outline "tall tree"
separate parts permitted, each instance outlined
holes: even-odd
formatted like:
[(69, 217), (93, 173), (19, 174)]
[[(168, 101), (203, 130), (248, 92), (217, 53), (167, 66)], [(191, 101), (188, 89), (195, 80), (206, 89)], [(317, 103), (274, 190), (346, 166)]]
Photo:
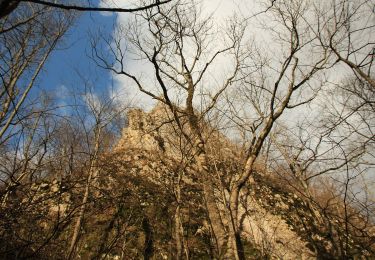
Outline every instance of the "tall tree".
[[(16, 125), (21, 118), (18, 114), (23, 108), (26, 100), (38, 77), (52, 51), (56, 48), (57, 44), (71, 24), (73, 17), (63, 12), (55, 12), (48, 8), (36, 10), (30, 10), (23, 8), (20, 12), (20, 17), (25, 17), (32, 16), (33, 20), (18, 26), (17, 30), (11, 30), (0, 34), (0, 62), (1, 66), (0, 73), (1, 82), (0, 97), (1, 110), (0, 111), (0, 143), (5, 142), (11, 131), (11, 126)], [(46, 19), (50, 23), (43, 23)], [(8, 23), (0, 23), (3, 26)], [(14, 19), (19, 20), (15, 16)]]
[[(148, 10), (136, 16), (128, 28), (122, 25), (116, 33), (115, 43), (109, 46), (114, 57), (112, 62), (102, 53), (97, 44), (94, 53), (100, 66), (110, 70), (131, 80), (141, 92), (166, 105), (172, 114), (178, 131), (191, 146), (193, 151), (196, 170), (200, 173), (205, 201), (213, 236), (213, 242), (216, 257), (223, 257), (227, 253), (227, 232), (215, 197), (214, 182), (215, 177), (209, 171), (206, 147), (207, 137), (203, 134), (205, 126), (205, 117), (213, 109), (222, 93), (236, 81), (243, 61), (247, 54), (242, 48), (244, 43), (243, 38), (246, 24), (233, 20), (225, 31), (221, 31), (213, 26), (211, 17), (203, 18), (194, 1), (179, 1), (171, 5), (164, 5), (156, 10)], [(137, 53), (135, 58), (144, 60), (151, 66), (158, 88), (147, 87), (149, 83), (127, 69), (124, 61), (127, 54), (124, 50), (124, 42), (128, 42), (132, 52)], [(219, 81), (215, 82), (210, 79), (210, 73), (224, 56), (227, 60), (228, 67), (225, 76)], [(197, 110), (196, 106), (199, 95), (205, 95), (207, 99), (201, 100), (203, 105)], [(213, 45), (212, 40), (219, 35), (223, 39), (222, 44)], [(183, 122), (187, 122), (188, 128), (184, 127)], [(146, 29), (145, 34), (141, 29)]]

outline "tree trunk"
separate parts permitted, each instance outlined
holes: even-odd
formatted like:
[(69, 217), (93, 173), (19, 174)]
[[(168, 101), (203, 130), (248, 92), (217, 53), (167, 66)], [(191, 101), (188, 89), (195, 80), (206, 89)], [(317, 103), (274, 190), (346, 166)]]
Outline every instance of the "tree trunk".
[(175, 239), (177, 254), (177, 259), (183, 259), (183, 255), (185, 254), (185, 259), (188, 260), (189, 258), (189, 253), (188, 246), (185, 240), (184, 236), (184, 232), (183, 225), (181, 217), (181, 186), (180, 188), (181, 180), (181, 175), (179, 175), (178, 180), (178, 182), (176, 186), (176, 193), (177, 207), (176, 209), (174, 219), (175, 217)]
[(99, 128), (95, 135), (95, 146), (93, 155), (91, 159), (89, 170), (89, 175), (88, 175), (84, 194), (81, 206), (79, 210), (78, 217), (75, 224), (68, 253), (68, 259), (72, 259), (74, 257), (74, 253), (76, 245), (79, 235), (86, 207), (90, 192), (90, 188), (92, 181), (92, 179), (98, 175), (98, 170), (96, 167), (98, 154), (99, 152), (99, 144), (100, 130)]
[(239, 245), (241, 244), (241, 242), (240, 238), (238, 220), (238, 212), (239, 194), (240, 190), (236, 185), (231, 192), (230, 196), (229, 213), (230, 222), (229, 223), (229, 231), (228, 252), (229, 256), (231, 255), (237, 260), (244, 259), (242, 251), (241, 253), (239, 249), (243, 247)]
[(197, 159), (198, 172), (202, 173), (203, 180), (203, 190), (206, 207), (208, 213), (209, 221), (214, 237), (215, 250), (218, 257), (222, 257), (226, 251), (226, 246), (227, 236), (226, 232), (218, 206), (216, 202), (215, 192), (212, 180), (210, 175), (207, 169), (207, 159), (205, 153), (201, 153)]
[(148, 260), (152, 258), (154, 252), (153, 243), (153, 238), (152, 233), (151, 226), (147, 217), (143, 219), (142, 223), (142, 227), (144, 234), (145, 238), (143, 252), (143, 256), (144, 260)]
[(250, 155), (246, 163), (245, 168), (238, 180), (236, 182), (230, 193), (229, 206), (230, 219), (229, 228), (229, 235), (230, 237), (228, 245), (228, 251), (232, 251), (234, 256), (235, 260), (245, 259), (244, 252), (243, 254), (243, 249), (240, 236), (240, 227), (238, 222), (238, 218), (239, 198), (242, 187), (245, 185), (253, 170), (254, 163), (257, 155)]

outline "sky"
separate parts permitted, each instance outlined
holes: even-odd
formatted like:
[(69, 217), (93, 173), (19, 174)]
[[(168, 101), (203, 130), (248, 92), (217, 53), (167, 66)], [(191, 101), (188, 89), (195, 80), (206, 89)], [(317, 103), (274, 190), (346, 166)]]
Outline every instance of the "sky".
[[(151, 99), (150, 97), (145, 94), (141, 93), (135, 85), (130, 80), (123, 76), (119, 75), (113, 75), (113, 77), (116, 89), (119, 93), (125, 92), (127, 97), (136, 104), (140, 107), (145, 110), (151, 110), (155, 105), (156, 101)], [(202, 5), (202, 15), (213, 15), (214, 21), (221, 26), (225, 26), (225, 20), (233, 14), (234, 10), (237, 10), (237, 2), (240, 0), (205, 0), (201, 1)], [(130, 72), (136, 74), (140, 75), (141, 74), (147, 77), (153, 78), (153, 73), (148, 71), (152, 71), (152, 67), (148, 64), (143, 63), (136, 61), (129, 60), (127, 63)], [(117, 18), (117, 27), (127, 23), (130, 17), (126, 14), (119, 14)], [(155, 81), (151, 81), (146, 80), (149, 86), (156, 85)], [(158, 93), (161, 91), (155, 87), (154, 93)], [(101, 0), (104, 1), (111, 1), (109, 0)]]
[[(69, 92), (81, 89), (84, 84), (85, 79), (89, 80), (89, 84), (93, 85), (98, 95), (113, 89), (117, 93), (124, 99), (124, 102), (130, 102), (135, 106), (148, 110), (154, 106), (155, 101), (143, 94), (123, 76), (115, 75), (106, 70), (97, 67), (96, 63), (90, 57), (90, 33), (95, 33), (99, 30), (103, 30), (107, 33), (112, 33), (113, 29), (127, 22), (132, 15), (128, 13), (121, 13), (117, 14), (100, 12), (85, 12), (80, 14), (74, 25), (67, 33), (59, 47), (59, 49), (54, 51), (50, 57), (44, 69), (43, 73), (39, 78), (39, 88), (34, 89), (34, 94), (38, 93), (41, 88), (50, 92), (58, 98), (61, 105), (70, 104)], [(249, 16), (266, 8), (256, 4), (254, 2), (236, 0), (204, 0), (202, 10), (204, 14), (212, 14), (216, 23), (224, 26), (227, 18), (229, 17), (236, 11)], [(101, 0), (95, 0), (92, 5), (119, 7), (120, 2), (129, 4), (121, 7), (129, 7), (133, 1)], [(128, 60), (126, 64), (131, 72), (140, 72), (145, 69), (141, 63)], [(225, 62), (222, 62), (222, 67), (225, 67)], [(254, 27), (251, 31), (255, 31)]]
[[(133, 96), (139, 96), (138, 90), (131, 88), (123, 76), (112, 75), (108, 71), (98, 68), (94, 61), (89, 57), (90, 51), (90, 32), (97, 32), (100, 28), (108, 33), (115, 27), (125, 23), (132, 14), (124, 13), (117, 14), (92, 12), (92, 13), (85, 12), (81, 14), (73, 26), (66, 34), (59, 50), (54, 51), (44, 69), (43, 73), (39, 78), (39, 88), (54, 92), (61, 97), (64, 93), (70, 89), (77, 89), (79, 84), (83, 84), (82, 76), (91, 80), (92, 84), (100, 91), (105, 91), (113, 86), (118, 92), (125, 92), (131, 100)], [(202, 0), (203, 7), (202, 9), (204, 13), (209, 14), (213, 13), (216, 22), (220, 24), (224, 25), (226, 20), (234, 11), (238, 11), (244, 15), (250, 15), (256, 13), (266, 8), (255, 3), (258, 1), (222, 0)], [(135, 0), (122, 1), (114, 0), (94, 0), (92, 5), (118, 7), (120, 3), (126, 3), (128, 8)], [(142, 65), (128, 61), (127, 65), (132, 68), (132, 71), (141, 71)], [(264, 37), (264, 33), (257, 33), (257, 37)], [(139, 100), (145, 101), (146, 97), (141, 95)], [(37, 88), (34, 93), (38, 92)]]
[[(117, 26), (126, 23), (129, 18), (132, 14), (126, 13), (122, 13), (116, 14), (104, 12), (83, 12), (78, 18), (66, 34), (58, 49), (53, 52), (39, 78), (37, 86), (30, 95), (37, 95), (41, 89), (46, 90), (54, 95), (63, 103), (71, 91), (79, 89), (84, 83), (82, 78), (90, 79), (90, 82), (99, 93), (104, 92), (113, 87), (122, 95), (126, 95), (125, 99), (130, 100), (137, 105), (147, 109), (154, 104), (150, 99), (140, 93), (135, 89), (130, 87), (125, 79), (121, 76), (112, 75), (109, 71), (99, 68), (90, 57), (90, 33), (96, 33), (99, 29), (110, 33)], [(237, 0), (205, 0), (203, 3), (205, 13), (213, 13), (217, 23), (225, 23), (225, 18), (231, 15), (234, 9), (238, 9)], [(95, 5), (115, 7), (121, 6), (118, 1), (108, 0), (96, 0), (91, 3)], [(139, 65), (129, 62), (128, 65), (134, 67), (134, 70), (140, 70)], [(127, 7), (131, 6), (132, 1), (126, 1)]]
[[(53, 52), (39, 80), (39, 89), (44, 89), (56, 95), (56, 97), (62, 98), (62, 104), (69, 103), (69, 100), (65, 100), (61, 97), (67, 96), (69, 91), (79, 88), (83, 83), (81, 76), (85, 78), (90, 79), (98, 93), (108, 91), (112, 85), (118, 92), (125, 91), (127, 95), (126, 98), (135, 101), (135, 105), (144, 108), (150, 108), (152, 102), (143, 95), (143, 96), (135, 89), (130, 87), (124, 77), (113, 75), (108, 71), (98, 68), (94, 61), (89, 57), (90, 49), (90, 32), (96, 32), (100, 27), (107, 32), (111, 32), (114, 27), (126, 22), (132, 14), (121, 14), (117, 15), (105, 13), (82, 13), (74, 25), (67, 33), (59, 49)], [(249, 10), (249, 1), (246, 1), (248, 7), (243, 1), (237, 0), (203, 0), (204, 12), (208, 14), (213, 13), (215, 20), (219, 23), (225, 24), (225, 18), (229, 17), (238, 7), (241, 2), (241, 8), (240, 12), (248, 14), (255, 13), (261, 10), (258, 5), (258, 11), (256, 5), (252, 5), (253, 9)], [(128, 61), (128, 66), (135, 70), (141, 70), (140, 65)], [(111, 0), (105, 2), (101, 2), (100, 5), (109, 5)], [(38, 93), (37, 88), (33, 93)], [(96, 4), (99, 4), (99, 0), (96, 0)], [(289, 114), (288, 119), (292, 118)]]
[(97, 89), (104, 89), (111, 81), (111, 76), (107, 71), (100, 69), (90, 57), (90, 33), (95, 32), (99, 29), (103, 29), (112, 30), (115, 18), (110, 16), (105, 16), (100, 13), (95, 12), (89, 13), (80, 13), (80, 15), (73, 25), (68, 31), (57, 49), (51, 55), (42, 73), (39, 78), (38, 87), (35, 92), (36, 93), (41, 89), (54, 93), (60, 98), (64, 95), (68, 94), (69, 90), (78, 88), (78, 84), (83, 84), (82, 77), (91, 79)]

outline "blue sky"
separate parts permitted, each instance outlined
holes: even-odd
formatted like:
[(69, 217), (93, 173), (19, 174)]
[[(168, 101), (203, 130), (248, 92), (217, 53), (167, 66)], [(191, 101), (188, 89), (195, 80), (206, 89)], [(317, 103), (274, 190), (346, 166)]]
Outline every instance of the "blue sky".
[[(82, 80), (78, 75), (78, 73), (91, 80), (97, 92), (101, 93), (108, 92), (107, 90), (112, 84), (123, 89), (126, 85), (130, 99), (139, 94), (137, 89), (131, 89), (127, 82), (120, 76), (113, 77), (108, 71), (97, 67), (94, 61), (89, 57), (91, 48), (90, 43), (90, 32), (96, 33), (100, 29), (109, 34), (118, 23), (125, 22), (129, 14), (118, 14), (122, 17), (117, 20), (117, 15), (113, 14), (94, 12), (82, 12), (75, 23), (66, 34), (58, 49), (53, 52), (44, 68), (43, 72), (39, 77), (38, 83), (32, 90), (31, 96), (39, 95), (41, 89), (51, 93), (63, 103), (70, 103), (67, 96), (71, 90), (76, 90), (84, 84)], [(220, 17), (231, 9), (233, 4), (224, 4), (226, 1), (206, 0), (206, 6), (210, 10), (215, 11)], [(130, 63), (134, 71), (140, 70), (136, 64)], [(99, 6), (99, 0), (95, 0), (91, 4)], [(141, 96), (144, 100), (148, 97)], [(154, 102), (149, 101), (150, 104)]]
[(108, 71), (98, 68), (93, 60), (89, 57), (90, 51), (90, 32), (95, 32), (99, 29), (105, 29), (108, 33), (113, 29), (113, 25), (116, 20), (116, 15), (104, 16), (97, 12), (91, 13), (81, 13), (79, 17), (66, 34), (61, 43), (58, 49), (53, 52), (44, 68), (43, 73), (39, 76), (38, 86), (34, 93), (37, 94), (41, 89), (56, 93), (58, 98), (62, 98), (61, 94), (65, 91), (71, 89), (76, 88), (83, 83), (77, 72), (93, 81), (96, 89), (103, 90), (111, 83), (111, 77)]

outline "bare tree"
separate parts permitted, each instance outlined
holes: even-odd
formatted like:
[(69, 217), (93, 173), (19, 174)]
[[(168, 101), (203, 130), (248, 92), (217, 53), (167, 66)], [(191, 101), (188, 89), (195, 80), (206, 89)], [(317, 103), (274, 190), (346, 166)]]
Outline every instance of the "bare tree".
[[(216, 104), (220, 96), (237, 78), (243, 60), (246, 56), (246, 52), (242, 51), (242, 40), (246, 25), (236, 21), (230, 22), (230, 28), (225, 32), (217, 31), (213, 25), (210, 17), (202, 19), (194, 1), (180, 1), (172, 5), (165, 5), (155, 10), (149, 10), (137, 16), (129, 28), (123, 27), (116, 34), (115, 43), (110, 45), (114, 59), (113, 63), (109, 62), (96, 46), (94, 54), (101, 66), (127, 78), (133, 81), (140, 91), (157, 100), (167, 105), (172, 114), (178, 130), (184, 138), (192, 147), (197, 171), (200, 173), (204, 196), (214, 239), (215, 255), (222, 258), (226, 252), (227, 236), (215, 197), (214, 182), (215, 177), (211, 176), (208, 166), (206, 146), (207, 140), (203, 133), (205, 117)], [(127, 70), (125, 63), (124, 41), (130, 42), (131, 51), (151, 65), (159, 90), (147, 87), (147, 82)], [(210, 87), (203, 87), (209, 78), (209, 73), (221, 57), (228, 57), (230, 68), (224, 79), (216, 83), (210, 83)], [(215, 47), (209, 45), (215, 34), (223, 38), (223, 45)], [(195, 100), (201, 92), (208, 98), (203, 100), (203, 106), (199, 109), (195, 108)], [(141, 28), (148, 29), (145, 34), (141, 33)], [(188, 130), (183, 125), (184, 119), (188, 126)], [(178, 98), (174, 93), (178, 93)]]
[(355, 75), (368, 83), (373, 88), (375, 88), (375, 84), (373, 72), (374, 52), (374, 32), (375, 28), (374, 9), (374, 1), (364, 0), (354, 2), (345, 0), (343, 1), (332, 1), (322, 2), (318, 1), (315, 5), (315, 15), (316, 23), (312, 23), (311, 27), (314, 32), (319, 38), (321, 46), (332, 53), (334, 57), (333, 63), (342, 63), (353, 71)]
[(68, 259), (74, 258), (83, 220), (85, 215), (86, 208), (89, 201), (89, 197), (92, 196), (92, 187), (97, 186), (100, 176), (100, 169), (98, 161), (101, 155), (106, 149), (103, 141), (106, 134), (106, 128), (112, 124), (117, 117), (122, 115), (127, 107), (128, 106), (118, 103), (116, 95), (105, 98), (105, 95), (99, 96), (93, 92), (93, 90), (87, 80), (85, 84), (86, 85), (85, 90), (81, 97), (75, 97), (74, 113), (80, 123), (81, 127), (84, 131), (88, 156), (88, 163), (86, 173), (87, 171), (81, 204), (77, 208), (77, 217), (74, 226), (67, 255)]
[[(310, 221), (301, 219), (309, 227), (306, 238), (311, 244), (317, 255), (323, 257), (333, 256), (348, 257), (357, 254), (366, 255), (366, 252), (371, 252), (371, 247), (369, 248), (371, 221), (371, 204), (367, 202), (365, 198), (360, 202), (363, 192), (358, 191), (360, 179), (366, 176), (364, 168), (364, 159), (368, 145), (366, 141), (358, 146), (348, 143), (356, 135), (354, 131), (344, 136), (338, 134), (341, 125), (336, 125), (334, 129), (322, 126), (315, 128), (305, 126), (299, 129), (298, 135), (292, 133), (285, 128), (280, 128), (272, 137), (271, 151), (275, 146), (276, 151), (268, 158), (274, 163), (271, 163), (271, 171), (289, 187), (296, 192), (305, 203), (311, 217)], [(322, 236), (328, 232), (332, 235), (327, 238), (332, 246), (329, 248), (325, 247), (315, 234)], [(324, 194), (324, 189), (319, 188), (321, 182), (327, 182), (328, 179), (332, 181), (331, 192)]]
[[(23, 155), (25, 162), (24, 166), (9, 175), (4, 175), (10, 177), (5, 181), (6, 188), (2, 198), (2, 207), (6, 205), (9, 193), (13, 187), (19, 185), (25, 180), (32, 180), (34, 171), (30, 171), (28, 168), (39, 152), (34, 153), (30, 151), (38, 131), (46, 116), (54, 108), (42, 104), (48, 103), (49, 98), (38, 100), (28, 100), (27, 98), (48, 58), (71, 23), (72, 18), (63, 13), (52, 12), (48, 9), (28, 10), (22, 7), (18, 15), (20, 20), (29, 16), (34, 18), (27, 23), (19, 23), (17, 30), (3, 30), (3, 26), (7, 26), (7, 22), (1, 23), (0, 46), (0, 61), (1, 65), (0, 74), (1, 81), (0, 96), (0, 102), (1, 106), (0, 115), (0, 146), (7, 151), (10, 144), (15, 143), (21, 144), (25, 139), (25, 151)], [(19, 148), (15, 148), (14, 153), (15, 163), (19, 158)], [(39, 23), (46, 18), (51, 22), (47, 24)], [(34, 126), (27, 126), (29, 122), (35, 120)], [(35, 129), (26, 134), (25, 128)], [(38, 161), (37, 165), (41, 163), (43, 156)], [(47, 95), (43, 95), (40, 97), (47, 97)], [(35, 168), (38, 169), (41, 167), (37, 166)], [(44, 155), (48, 151), (44, 151)]]
[(243, 129), (247, 138), (245, 159), (243, 171), (238, 174), (232, 184), (230, 195), (230, 209), (233, 221), (230, 230), (235, 242), (240, 243), (240, 223), (239, 202), (241, 191), (251, 177), (263, 149), (267, 148), (267, 141), (276, 123), (283, 114), (291, 114), (290, 110), (308, 103), (315, 99), (316, 95), (324, 83), (319, 81), (319, 76), (329, 60), (329, 53), (325, 51), (317, 53), (314, 57), (309, 59), (306, 55), (310, 52), (314, 53), (318, 51), (315, 45), (319, 40), (309, 29), (309, 24), (305, 19), (311, 7), (306, 1), (294, 1), (287, 3), (276, 3), (268, 12), (265, 28), (274, 42), (272, 57), (268, 55), (266, 49), (259, 47), (253, 49), (251, 57), (247, 62), (248, 66), (259, 68), (255, 71), (244, 72), (242, 83), (237, 92), (231, 94), (233, 101), (229, 103), (231, 112), (230, 116), (235, 125)]
[[(61, 234), (61, 227), (66, 220), (59, 205), (57, 207), (53, 217), (44, 205), (51, 202), (51, 197), (57, 201), (61, 199), (60, 194), (55, 192), (49, 193), (50, 188), (56, 189), (59, 183), (49, 184), (43, 182), (52, 177), (52, 171), (46, 176), (47, 169), (50, 163), (54, 137), (56, 133), (56, 118), (52, 115), (55, 110), (54, 103), (50, 97), (45, 96), (41, 99), (29, 104), (27, 114), (17, 126), (17, 131), (12, 131), (12, 135), (7, 142), (1, 145), (1, 162), (0, 166), (1, 180), (1, 204), (0, 208), (2, 216), (1, 227), (2, 239), (1, 254), (7, 257), (37, 257), (44, 254), (48, 255), (45, 251), (49, 246), (51, 241)], [(43, 223), (53, 218), (50, 228), (44, 228)], [(23, 116), (22, 111), (19, 116)], [(28, 214), (28, 218), (23, 217)]]
[[(92, 202), (109, 202), (110, 213), (94, 253), (96, 257), (108, 257), (110, 252), (119, 252), (126, 259), (128, 233), (140, 234), (140, 242), (132, 256), (150, 258), (153, 254), (153, 225), (141, 202), (150, 199), (143, 195), (148, 188), (157, 190), (161, 187), (141, 179), (134, 201), (127, 203), (129, 189), (106, 194), (103, 184), (118, 187), (134, 184), (131, 174), (120, 176), (119, 172), (132, 167), (131, 158), (122, 163), (116, 152), (105, 154), (115, 145), (110, 126), (126, 108), (107, 95), (98, 95), (85, 78), (85, 92), (73, 95), (73, 103), (67, 107), (68, 115), (51, 115), (59, 109), (28, 100), (28, 96), (49, 56), (73, 20), (67, 12), (50, 11), (54, 8), (81, 11), (137, 12), (130, 23), (121, 25), (110, 38), (93, 39), (93, 56), (100, 66), (125, 79), (143, 93), (160, 103), (164, 110), (158, 116), (164, 120), (152, 130), (162, 131), (168, 128), (166, 140), (155, 139), (161, 153), (152, 153), (153, 158), (166, 165), (173, 161), (162, 174), (168, 175), (164, 194), (156, 192), (164, 202), (171, 203), (167, 225), (161, 227), (174, 240), (167, 252), (179, 259), (193, 257), (186, 228), (186, 211), (187, 187), (184, 178), (189, 177), (199, 189), (207, 214), (201, 215), (208, 220), (209, 232), (196, 230), (209, 235), (210, 257), (220, 259), (245, 259), (243, 221), (252, 205), (248, 200), (251, 189), (256, 190), (251, 180), (258, 170), (279, 174), (305, 202), (304, 206), (315, 221), (304, 239), (312, 244), (317, 256), (346, 258), (372, 251), (373, 206), (369, 194), (358, 190), (358, 183), (374, 166), (374, 88), (372, 76), (373, 49), (372, 34), (362, 41), (359, 36), (373, 31), (373, 22), (363, 23), (363, 14), (369, 14), (370, 1), (353, 2), (345, 1), (324, 3), (299, 0), (284, 2), (273, 1), (266, 11), (257, 14), (266, 40), (248, 37), (251, 19), (232, 18), (227, 20), (226, 27), (216, 26), (211, 15), (204, 17), (195, 0), (153, 2), (136, 9), (102, 8), (45, 1), (0, 1), (3, 17), (0, 21), (0, 73), (3, 87), (0, 93), (0, 150), (1, 210), (9, 212), (1, 223), (0, 232), (16, 245), (0, 247), (5, 252), (15, 252), (21, 247), (17, 257), (38, 257), (47, 248), (60, 248), (69, 260), (82, 255), (83, 245), (90, 235), (82, 231), (92, 222), (94, 211), (103, 209)], [(46, 205), (56, 198), (61, 199), (63, 192), (38, 192), (42, 188), (53, 186), (49, 183), (34, 184), (51, 179), (56, 184), (55, 176), (69, 177), (70, 192), (75, 195), (69, 203), (70, 210), (61, 210), (58, 202), (53, 215)], [(329, 80), (330, 73), (341, 69), (340, 64), (348, 65), (355, 77), (333, 85)], [(24, 228), (27, 221), (21, 217), (31, 211), (37, 227)], [(129, 59), (145, 67), (142, 74), (128, 64)], [(329, 179), (327, 190), (317, 190), (315, 184)], [(8, 235), (7, 222), (14, 226), (20, 219), (23, 223)], [(50, 242), (56, 239), (66, 242), (55, 246)], [(323, 244), (329, 240), (333, 248), (327, 249)], [(134, 218), (133, 209), (143, 216)], [(156, 211), (157, 203), (148, 209)], [(302, 111), (311, 105), (311, 110)], [(307, 222), (301, 217), (302, 225)]]
[[(51, 101), (42, 106), (37, 101), (29, 110), (7, 143), (1, 145), (1, 162), (0, 166), (1, 176), (1, 213), (3, 217), (0, 226), (0, 231), (4, 236), (1, 245), (0, 254), (10, 257), (51, 257), (60, 254), (73, 258), (78, 247), (77, 243), (82, 236), (81, 231), (87, 211), (87, 206), (98, 196), (92, 189), (99, 190), (98, 184), (100, 180), (98, 160), (103, 153), (113, 148), (114, 138), (114, 121), (124, 113), (124, 106), (118, 104), (115, 96), (106, 99), (104, 94), (100, 98), (88, 89), (84, 94), (71, 98), (76, 102), (63, 107), (64, 113), (60, 115), (59, 107)], [(64, 236), (71, 237), (68, 242), (64, 241)], [(55, 247), (58, 240), (60, 245)]]
[[(49, 56), (71, 23), (71, 17), (48, 10), (40, 10), (40, 13), (23, 9), (23, 11), (26, 15), (29, 13), (35, 14), (35, 19), (31, 22), (21, 25), (15, 30), (9, 31), (0, 35), (1, 46), (0, 49), (0, 59), (1, 65), (0, 74), (1, 80), (0, 99), (1, 103), (0, 120), (0, 143), (6, 142), (7, 136), (11, 136), (11, 126), (17, 124), (17, 121), (22, 120), (18, 113), (22, 108), (30, 91), (33, 87), (37, 79)], [(48, 19), (50, 23), (43, 23), (42, 21)]]

